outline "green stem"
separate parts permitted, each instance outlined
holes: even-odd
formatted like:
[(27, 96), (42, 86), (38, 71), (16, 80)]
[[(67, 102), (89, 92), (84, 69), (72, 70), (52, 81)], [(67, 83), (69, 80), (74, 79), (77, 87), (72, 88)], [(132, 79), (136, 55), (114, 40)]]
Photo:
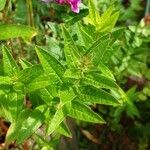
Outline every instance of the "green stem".
[(149, 14), (150, 6), (150, 0), (147, 0), (145, 12), (145, 16), (147, 16)]
[(8, 0), (7, 0), (5, 6), (4, 10), (3, 11), (3, 21), (5, 24), (8, 20), (7, 21), (8, 17), (7, 14), (8, 14), (10, 3), (12, 1)]
[(34, 27), (34, 17), (32, 4), (32, 0), (26, 0), (27, 9), (28, 17), (28, 25), (32, 27)]

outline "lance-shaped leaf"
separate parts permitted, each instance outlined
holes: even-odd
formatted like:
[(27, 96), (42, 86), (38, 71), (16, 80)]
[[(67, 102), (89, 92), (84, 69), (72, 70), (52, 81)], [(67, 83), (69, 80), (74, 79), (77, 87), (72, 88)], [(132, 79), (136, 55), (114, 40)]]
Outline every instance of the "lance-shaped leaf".
[(115, 80), (114, 76), (107, 66), (105, 66), (100, 60), (99, 62), (98, 68), (103, 74), (103, 75), (115, 81)]
[(32, 79), (32, 83), (31, 81), (30, 83), (26, 85), (26, 89), (28, 93), (32, 92), (36, 90), (44, 88), (50, 85), (51, 84), (53, 83), (48, 80), (48, 76), (44, 74), (43, 74), (39, 76), (33, 80)]
[(44, 70), (46, 74), (55, 76), (57, 79), (62, 80), (62, 76), (63, 76), (65, 70), (64, 69), (63, 65), (54, 57), (49, 53), (42, 49), (38, 47), (34, 48), (36, 49), (36, 52), (38, 56)]
[(17, 121), (12, 123), (7, 133), (6, 140), (6, 142), (11, 143), (9, 142), (16, 141), (17, 144), (19, 144), (23, 142), (33, 134), (42, 124), (44, 120), (44, 116), (43, 113), (38, 110), (37, 111), (36, 109), (31, 112), (30, 110), (26, 110), (22, 112), (18, 118), (18, 120)]
[(41, 65), (33, 65), (35, 66), (31, 66), (27, 68), (22, 70), (22, 72), (21, 70), (18, 76), (20, 77), (18, 77), (20, 82), (24, 83), (25, 85), (28, 84), (41, 75), (45, 74), (44, 73), (43, 69)]
[(81, 73), (79, 69), (66, 69), (65, 73), (64, 74), (64, 78), (67, 78), (77, 80), (81, 79)]
[(19, 70), (19, 68), (11, 54), (7, 48), (3, 46), (2, 48), (3, 58), (3, 67), (4, 75), (13, 76), (18, 74)]
[(77, 28), (78, 42), (78, 44), (83, 46), (87, 48), (86, 49), (90, 47), (93, 42), (94, 39), (92, 37), (90, 32), (88, 32), (92, 30), (87, 30), (85, 27), (78, 23)]
[(74, 99), (75, 99), (76, 96), (72, 88), (69, 89), (61, 90), (60, 89), (59, 94), (61, 103), (64, 104), (67, 102), (72, 101)]
[[(47, 105), (51, 104), (51, 100), (54, 98), (52, 92), (53, 91), (48, 90), (48, 86), (47, 88), (43, 88), (37, 91), (38, 94), (46, 104), (49, 104)], [(53, 88), (54, 90), (54, 87)]]
[(101, 17), (99, 21), (99, 26), (97, 26), (97, 30), (100, 32), (107, 32), (111, 31), (114, 27), (119, 16), (119, 11), (114, 12), (114, 6), (110, 6)]
[[(106, 48), (109, 43), (109, 35), (107, 34), (105, 35), (100, 37), (91, 45), (89, 49), (88, 48), (85, 54), (86, 55), (91, 53), (95, 53), (93, 52), (97, 53), (101, 53), (106, 50)], [(100, 55), (99, 56), (100, 58)]]
[(65, 110), (64, 108), (66, 104), (74, 99), (75, 99), (76, 95), (74, 94), (73, 89), (63, 89), (65, 90), (60, 90), (59, 93), (60, 99), (60, 103), (58, 109), (50, 122), (50, 125), (48, 127), (47, 133), (50, 134), (56, 130), (62, 122), (66, 116), (66, 112), (63, 110)]
[(12, 117), (11, 111), (9, 109), (9, 104), (8, 103), (10, 102), (8, 102), (4, 91), (0, 91), (0, 117), (1, 117), (10, 122), (12, 122), (13, 118)]
[(28, 68), (32, 66), (32, 64), (26, 60), (22, 59), (19, 59), (19, 63), (20, 63), (23, 69), (24, 69)]
[(87, 75), (82, 79), (80, 84), (82, 85), (82, 84), (86, 85), (90, 85), (97, 88), (105, 88), (107, 89), (118, 88), (117, 84), (112, 80), (109, 78), (97, 73), (93, 73), (89, 75)]
[(62, 135), (69, 137), (72, 137), (71, 133), (66, 123), (62, 122), (58, 127), (56, 131)]
[(100, 16), (98, 11), (96, 7), (96, 3), (94, 3), (94, 0), (88, 0), (89, 4), (89, 14), (88, 19), (89, 23), (94, 24), (92, 25), (97, 26), (100, 20)]
[(48, 75), (45, 74), (41, 65), (35, 65), (30, 67), (29, 67), (23, 70), (19, 73), (19, 81), (23, 83), (24, 83), (25, 87), (26, 87), (26, 91), (29, 92), (29, 93), (34, 91), (40, 89), (44, 88), (51, 84), (53, 84), (53, 82)]
[(94, 65), (98, 66), (99, 63), (103, 57), (104, 54), (106, 53), (108, 45), (109, 45), (109, 39), (108, 39), (101, 41), (96, 49), (95, 48), (93, 60)]
[(105, 91), (104, 90), (95, 88), (91, 86), (83, 86), (79, 88), (80, 92), (81, 92), (80, 95), (80, 101), (87, 102), (87, 103), (89, 102), (93, 104), (94, 103), (98, 104), (111, 105), (116, 105), (120, 103), (112, 96), (112, 95)]
[(37, 33), (36, 29), (32, 28), (28, 26), (22, 25), (6, 24), (1, 24), (0, 27), (0, 40), (6, 40), (11, 38), (15, 38), (22, 37), (24, 40), (29, 41), (30, 41), (32, 37), (36, 35)]
[(71, 103), (67, 103), (64, 107), (65, 111), (67, 114), (69, 116), (76, 119), (88, 122), (95, 123), (105, 123), (105, 121), (96, 113), (90, 109), (91, 108), (83, 104), (78, 101), (72, 101)]
[(63, 106), (62, 108), (58, 109), (55, 114), (51, 120), (49, 126), (48, 124), (47, 133), (48, 135), (55, 131), (63, 121), (65, 119), (66, 115), (63, 110)]
[(69, 32), (66, 28), (65, 26), (62, 26), (63, 35), (65, 43), (64, 50), (66, 60), (68, 67), (73, 68), (77, 68), (78, 63), (79, 55), (78, 49)]
[(11, 113), (13, 120), (11, 121), (15, 121), (17, 119), (18, 115), (22, 109), (23, 105), (24, 97), (24, 95), (20, 93), (20, 94), (13, 92), (12, 92), (7, 95), (7, 99), (9, 110)]

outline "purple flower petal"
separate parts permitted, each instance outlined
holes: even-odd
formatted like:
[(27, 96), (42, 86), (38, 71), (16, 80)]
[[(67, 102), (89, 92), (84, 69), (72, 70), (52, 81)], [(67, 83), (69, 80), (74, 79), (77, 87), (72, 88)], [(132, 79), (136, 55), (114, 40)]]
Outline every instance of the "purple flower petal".
[(79, 6), (81, 2), (79, 1), (81, 0), (68, 0), (68, 2), (71, 6), (72, 11), (76, 13), (79, 13)]
[[(79, 13), (79, 6), (81, 2), (80, 0), (55, 0), (57, 3), (62, 4), (69, 4), (71, 6), (71, 10), (76, 13)], [(55, 1), (53, 0), (40, 0), (47, 3)]]

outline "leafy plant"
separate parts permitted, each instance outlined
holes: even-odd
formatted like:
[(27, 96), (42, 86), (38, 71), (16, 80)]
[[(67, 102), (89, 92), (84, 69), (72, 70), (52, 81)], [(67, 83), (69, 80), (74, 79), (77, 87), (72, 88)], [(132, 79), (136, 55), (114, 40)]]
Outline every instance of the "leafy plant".
[[(7, 131), (5, 137), (5, 149), (11, 144), (16, 146), (25, 145), (28, 140), (34, 141), (36, 146), (40, 149), (56, 149), (56, 146), (62, 137), (72, 137), (72, 130), (67, 122), (71, 118), (77, 121), (77, 123), (82, 129), (82, 123), (86, 122), (84, 127), (95, 123), (99, 128), (99, 124), (107, 124), (110, 131), (109, 135), (113, 140), (112, 131), (121, 132), (124, 125), (121, 121), (123, 117), (130, 118), (134, 123), (130, 130), (136, 131), (139, 129), (139, 134), (143, 135), (146, 140), (150, 133), (145, 134), (149, 125), (147, 122), (145, 128), (141, 121), (144, 113), (149, 107), (148, 101), (149, 97), (149, 64), (148, 57), (149, 27), (144, 18), (138, 25), (130, 25), (127, 27), (115, 26), (119, 19), (119, 24), (123, 24), (124, 19), (130, 19), (133, 17), (125, 14), (134, 15), (134, 10), (140, 10), (139, 1), (133, 2), (124, 15), (118, 8), (125, 7), (119, 2), (110, 0), (98, 2), (92, 0), (88, 0), (88, 7), (82, 4), (79, 15), (63, 10), (68, 7), (55, 4), (44, 4), (40, 2), (24, 1), (19, 1), (0, 1), (0, 14), (3, 20), (0, 24), (0, 54), (1, 58), (0, 65), (0, 123), (7, 122)], [(94, 137), (94, 141), (99, 144), (98, 140), (88, 131), (83, 133), (90, 139)], [(139, 83), (140, 78), (143, 82)], [(139, 137), (141, 144), (143, 142)], [(133, 85), (130, 83), (134, 81)], [(139, 106), (143, 102), (143, 104)]]

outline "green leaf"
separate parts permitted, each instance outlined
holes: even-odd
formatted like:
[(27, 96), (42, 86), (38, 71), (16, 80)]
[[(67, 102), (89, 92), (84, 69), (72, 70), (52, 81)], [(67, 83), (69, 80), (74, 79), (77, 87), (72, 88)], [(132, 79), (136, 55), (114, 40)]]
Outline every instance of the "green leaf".
[(96, 3), (95, 0), (88, 0), (89, 4), (89, 14), (88, 21), (95, 26), (97, 26), (99, 22), (100, 18), (99, 12), (98, 11), (96, 7)]
[(15, 121), (18, 117), (18, 113), (19, 114), (23, 107), (24, 95), (20, 93), (20, 94), (13, 92), (12, 92), (7, 95), (7, 99), (9, 110), (11, 113), (13, 120), (11, 121)]
[(81, 74), (79, 69), (66, 69), (66, 70), (64, 74), (64, 78), (68, 78), (77, 80), (81, 79)]
[(56, 131), (62, 135), (67, 136), (65, 137), (70, 137), (71, 139), (72, 136), (70, 131), (67, 125), (63, 122), (58, 126), (58, 127)]
[(78, 49), (71, 36), (69, 32), (66, 28), (65, 26), (62, 26), (63, 35), (65, 43), (64, 50), (66, 60), (68, 67), (72, 68), (76, 68), (78, 64), (79, 54)]
[(54, 75), (55, 76), (60, 80), (62, 80), (62, 76), (63, 76), (65, 70), (64, 69), (63, 65), (54, 57), (49, 53), (42, 49), (38, 47), (36, 47), (36, 52), (39, 58), (44, 70), (46, 74), (50, 75)]
[(72, 88), (64, 90), (60, 90), (59, 92), (59, 96), (62, 104), (63, 104), (72, 100), (76, 98), (76, 96)]
[(86, 55), (87, 55), (94, 52), (97, 54), (98, 52), (99, 55), (97, 56), (102, 57), (99, 53), (101, 53), (106, 50), (106, 48), (109, 43), (109, 35), (107, 34), (105, 35), (100, 37), (93, 43), (89, 49), (88, 48), (85, 54)]
[(86, 16), (88, 15), (88, 11), (89, 10), (85, 9), (81, 11), (80, 12), (78, 15), (74, 15), (68, 18), (69, 19), (64, 18), (63, 20), (66, 24), (70, 25), (70, 26), (75, 24), (77, 22), (81, 20)]
[(84, 87), (80, 87), (79, 89), (81, 93), (80, 96), (80, 101), (87, 102), (87, 103), (89, 102), (93, 104), (94, 103), (98, 104), (111, 105), (115, 105), (119, 104), (119, 100), (118, 102), (112, 95), (105, 91), (104, 90), (95, 88), (91, 86), (82, 86)]
[(11, 122), (15, 121), (17, 119), (18, 115), (22, 109), (23, 105), (24, 96), (23, 94), (10, 91), (8, 92), (10, 93), (5, 93), (4, 90), (2, 94), (0, 94), (1, 101), (0, 99), (0, 108), (4, 116), (1, 117), (4, 117), (7, 121)]
[(88, 122), (97, 123), (105, 123), (105, 122), (100, 116), (90, 109), (91, 108), (81, 103), (76, 101), (72, 101), (72, 102), (65, 105), (65, 108), (64, 108), (67, 113), (67, 115), (73, 118), (84, 121)]
[(47, 134), (49, 135), (55, 131), (63, 121), (64, 120), (66, 116), (63, 111), (63, 108), (61, 108), (57, 110), (55, 114), (51, 120), (49, 125), (47, 129)]
[(41, 65), (35, 65), (24, 69), (21, 71), (20, 72), (18, 76), (19, 81), (25, 84), (26, 85), (30, 83), (35, 79), (39, 77), (39, 76), (44, 74), (44, 73), (43, 69)]
[(0, 117), (4, 118), (6, 121), (12, 122), (13, 118), (12, 117), (11, 111), (9, 109), (9, 104), (7, 103), (9, 103), (3, 90), (3, 94), (0, 90), (0, 100), (1, 98), (0, 103), (0, 111), (1, 109), (0, 113)]
[(20, 63), (23, 69), (24, 69), (28, 68), (32, 66), (32, 64), (26, 60), (22, 59), (19, 59), (19, 63)]
[[(53, 91), (49, 90), (47, 89), (49, 88), (44, 88), (37, 91), (38, 94), (46, 104), (50, 105), (51, 104), (51, 100), (54, 98), (51, 92)], [(54, 87), (53, 88), (54, 90)]]
[(103, 75), (115, 81), (114, 75), (112, 73), (107, 66), (105, 66), (100, 60), (99, 62), (99, 67), (98, 65), (99, 70), (103, 73)]
[(116, 23), (119, 16), (119, 11), (114, 12), (114, 6), (110, 6), (106, 11), (101, 17), (99, 21), (99, 26), (97, 26), (98, 33), (99, 32), (110, 32), (114, 27)]
[(31, 38), (37, 34), (37, 31), (35, 29), (28, 26), (22, 25), (6, 24), (0, 24), (0, 40), (7, 40), (11, 38), (16, 38), (21, 37), (25, 40), (27, 41), (31, 41)]
[(6, 0), (0, 0), (0, 10), (1, 12), (4, 8), (6, 3)]
[(100, 74), (96, 73), (91, 73), (90, 75), (86, 75), (82, 80), (81, 78), (81, 83), (79, 84), (83, 85), (82, 84), (86, 85), (90, 85), (97, 88), (105, 88), (107, 89), (118, 88), (117, 84), (112, 80), (109, 78)]
[(32, 66), (23, 70), (19, 73), (19, 81), (23, 83), (24, 83), (25, 87), (26, 87), (26, 91), (29, 92), (29, 93), (34, 91), (40, 89), (44, 88), (51, 84), (53, 84), (52, 80), (50, 80), (50, 77), (44, 73), (43, 69), (41, 65), (35, 65), (33, 66)]
[(18, 74), (19, 70), (19, 68), (11, 54), (7, 48), (3, 46), (2, 48), (3, 56), (3, 65), (4, 75), (13, 76)]
[(115, 27), (111, 33), (111, 35), (114, 39), (115, 40), (116, 40), (122, 36), (126, 28), (124, 27)]
[(29, 84), (26, 86), (27, 92), (28, 93), (30, 93), (39, 89), (42, 89), (50, 85), (51, 83), (49, 81), (48, 82), (46, 78), (43, 78), (43, 82), (42, 80), (37, 81), (39, 80), (37, 79), (33, 81)]
[(102, 41), (97, 45), (97, 49), (96, 47), (94, 56), (93, 61), (93, 62), (95, 66), (98, 66), (99, 63), (102, 59), (104, 55), (107, 50), (107, 48), (109, 44), (109, 39), (107, 39)]
[(93, 40), (94, 40), (91, 35), (91, 34), (88, 33), (85, 27), (78, 23), (77, 28), (78, 41), (79, 45), (81, 45), (85, 47), (86, 47), (86, 49), (90, 47), (91, 45), (92, 42), (93, 44)]
[(13, 83), (12, 79), (10, 77), (6, 76), (0, 76), (0, 85), (12, 85)]
[(32, 112), (28, 110), (26, 110), (19, 115), (21, 116), (19, 116), (17, 121), (12, 123), (7, 133), (6, 140), (7, 144), (9, 141), (9, 143), (13, 141), (16, 141), (17, 144), (21, 144), (22, 143), (34, 133), (42, 124), (44, 120), (44, 116), (43, 113), (38, 110), (34, 109), (36, 110), (33, 110)]
[(114, 27), (119, 16), (119, 11), (115, 11), (114, 13), (114, 6), (111, 6), (100, 16), (98, 11), (96, 7), (96, 4), (94, 2), (96, 1), (92, 0), (89, 0), (89, 15), (87, 19), (86, 17), (86, 21), (91, 24), (95, 26), (93, 27), (95, 27), (97, 32), (110, 32)]

